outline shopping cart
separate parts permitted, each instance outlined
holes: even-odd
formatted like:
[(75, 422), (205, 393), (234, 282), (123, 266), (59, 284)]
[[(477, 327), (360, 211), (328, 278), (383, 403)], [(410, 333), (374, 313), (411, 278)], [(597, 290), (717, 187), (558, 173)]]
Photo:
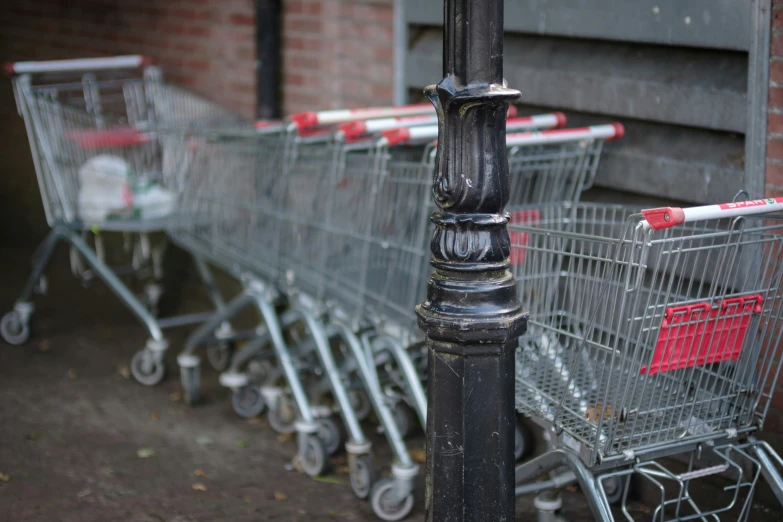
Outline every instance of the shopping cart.
[[(45, 285), (44, 271), (58, 242), (70, 244), (73, 273), (86, 280), (101, 278), (145, 326), (151, 336), (145, 348), (134, 356), (131, 367), (134, 376), (141, 384), (156, 385), (164, 376), (163, 354), (167, 345), (162, 333), (163, 328), (200, 322), (212, 313), (155, 319), (154, 312), (160, 292), (162, 249), (153, 244), (151, 234), (165, 230), (169, 221), (176, 219), (175, 196), (180, 189), (189, 154), (182, 139), (170, 139), (200, 125), (236, 124), (238, 118), (227, 110), (181, 89), (164, 83), (159, 70), (142, 56), (121, 57), (7, 64), (4, 69), (12, 75), (18, 109), (25, 122), (46, 217), (51, 231), (35, 253), (32, 272), (13, 310), (2, 318), (0, 332), (8, 344), (23, 344), (29, 337), (29, 320), (34, 308), (31, 299), (35, 290)], [(141, 278), (151, 271), (156, 281), (146, 286), (144, 304), (117, 277), (121, 270), (108, 267), (103, 232), (121, 232), (132, 253), (133, 263), (125, 270)], [(206, 265), (196, 257), (196, 264), (215, 307), (220, 308), (223, 303)], [(94, 249), (88, 245), (88, 235), (94, 238)]]
[[(777, 497), (783, 501), (782, 459), (754, 436), (761, 427), (777, 387), (780, 359), (783, 258), (783, 198), (690, 208), (659, 208), (638, 213), (623, 207), (582, 204), (549, 206), (529, 211), (508, 227), (512, 241), (512, 264), (523, 306), (530, 311), (529, 327), (517, 353), (516, 407), (545, 429), (552, 450), (517, 467), (518, 494), (535, 493), (578, 481), (597, 520), (611, 521), (610, 500), (622, 501), (624, 517), (633, 520), (627, 506), (627, 485), (633, 474), (659, 488), (662, 500), (654, 513), (654, 520), (715, 520), (721, 512), (747, 521), (757, 480), (764, 474)], [(694, 480), (720, 474), (731, 480), (721, 504), (699, 504), (692, 496)], [(691, 455), (684, 472), (665, 466), (660, 458), (680, 454)], [(539, 509), (550, 514), (560, 506), (556, 498), (538, 498)], [(560, 467), (568, 470), (541, 482), (529, 482)]]

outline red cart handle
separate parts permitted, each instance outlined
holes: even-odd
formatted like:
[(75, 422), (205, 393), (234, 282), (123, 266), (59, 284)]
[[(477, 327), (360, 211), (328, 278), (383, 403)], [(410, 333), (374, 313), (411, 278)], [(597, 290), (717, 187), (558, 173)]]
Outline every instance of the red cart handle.
[(783, 210), (783, 197), (753, 200), (685, 208), (675, 207), (663, 207), (641, 211), (648, 226), (655, 230), (673, 227), (680, 224), (697, 221), (769, 213)]

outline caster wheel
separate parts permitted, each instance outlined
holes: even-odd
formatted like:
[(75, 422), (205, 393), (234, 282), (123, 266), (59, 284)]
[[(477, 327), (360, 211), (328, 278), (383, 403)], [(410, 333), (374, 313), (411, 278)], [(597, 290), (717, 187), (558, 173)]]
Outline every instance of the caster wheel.
[(136, 381), (145, 386), (153, 386), (159, 384), (163, 379), (165, 375), (165, 365), (162, 359), (162, 354), (158, 355), (146, 349), (143, 349), (135, 354), (131, 362), (131, 372)]
[(403, 519), (409, 515), (413, 507), (414, 501), (413, 494), (409, 493), (404, 499), (394, 499), (395, 480), (391, 478), (381, 478), (372, 488), (370, 501), (373, 510), (377, 517), (385, 521), (397, 522)]
[(11, 311), (3, 316), (0, 322), (0, 334), (6, 342), (12, 345), (20, 345), (24, 343), (28, 340), (30, 332), (28, 323), (23, 321), (17, 311)]
[(193, 367), (184, 367), (180, 368), (180, 373), (181, 383), (183, 390), (183, 399), (186, 404), (193, 405), (199, 401), (200, 383), (200, 370), (198, 366)]
[(258, 383), (264, 383), (273, 372), (274, 368), (271, 362), (267, 360), (254, 359), (249, 362), (247, 366), (247, 371), (250, 376), (250, 381)]
[(362, 390), (351, 390), (349, 393), (349, 400), (357, 418), (360, 422), (366, 420), (372, 411), (372, 405), (366, 393)]
[(237, 415), (244, 418), (252, 418), (262, 414), (266, 407), (264, 399), (258, 387), (250, 385), (237, 389), (232, 396), (232, 406)]
[(393, 413), (393, 417), (402, 437), (405, 438), (409, 436), (413, 431), (415, 424), (415, 419), (413, 418), (413, 414), (410, 408), (406, 405), (402, 403), (399, 403), (394, 406)]
[(609, 479), (602, 481), (603, 488), (608, 502), (611, 505), (615, 505), (622, 501), (623, 497), (624, 497), (627, 485), (627, 478), (616, 476)]
[(515, 423), (515, 436), (514, 443), (515, 441), (514, 450), (515, 460), (519, 460), (530, 454), (532, 447), (532, 442), (533, 440), (532, 435), (528, 427), (518, 419)]
[(328, 417), (326, 418), (318, 419), (319, 428), (317, 434), (323, 443), (328, 455), (333, 455), (339, 451), (343, 443), (343, 434), (337, 421), (332, 417)]
[(216, 344), (209, 345), (206, 350), (207, 354), (207, 358), (212, 368), (216, 371), (221, 372), (227, 369), (231, 361), (231, 359), (235, 351), (235, 346), (233, 342), (224, 341)]
[(375, 478), (375, 472), (371, 455), (364, 454), (357, 456), (350, 472), (350, 481), (351, 487), (356, 497), (360, 499), (366, 499), (370, 494)]
[(297, 413), (296, 408), (292, 400), (285, 395), (281, 395), (274, 406), (270, 408), (267, 416), (269, 423), (273, 430), (280, 434), (289, 434), (295, 432), (295, 424)]
[(300, 456), (300, 463), (304, 472), (311, 477), (322, 475), (324, 472), (328, 463), (326, 450), (322, 441), (316, 434), (305, 434), (301, 436), (306, 438), (303, 445), (304, 450)]

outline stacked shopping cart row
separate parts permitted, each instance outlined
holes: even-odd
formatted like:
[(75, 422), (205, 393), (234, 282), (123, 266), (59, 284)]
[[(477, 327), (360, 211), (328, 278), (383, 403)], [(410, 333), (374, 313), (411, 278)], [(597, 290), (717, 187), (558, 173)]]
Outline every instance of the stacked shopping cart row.
[[(234, 407), (244, 416), (258, 415), (267, 407), (271, 426), (280, 431), (298, 432), (300, 465), (312, 476), (324, 472), (328, 454), (341, 448), (340, 431), (334, 416), (346, 427), (352, 489), (361, 499), (371, 495), (372, 506), (381, 519), (403, 519), (411, 509), (413, 479), (419, 470), (405, 447), (404, 435), (417, 421), (423, 425), (426, 415), (426, 400), (422, 384), (427, 367), (412, 308), (423, 299), (429, 270), (431, 184), (437, 128), (431, 105), (389, 109), (298, 114), (286, 122), (260, 124), (255, 132), (190, 137), (189, 148), (195, 152), (180, 205), (186, 226), (171, 229), (172, 237), (184, 248), (232, 273), (245, 282), (246, 291), (193, 334), (179, 359), (186, 399), (198, 401), (199, 363), (196, 350), (245, 306), (256, 306), (265, 320), (257, 336), (235, 356), (220, 382), (234, 390)], [(622, 128), (617, 124), (578, 129), (542, 131), (564, 124), (561, 113), (519, 118), (507, 120), (511, 192), (517, 203), (576, 198), (592, 182), (603, 140), (621, 136)], [(373, 410), (395, 454), (391, 479), (374, 480), (369, 444), (359, 421)], [(336, 125), (339, 120), (387, 116)]]

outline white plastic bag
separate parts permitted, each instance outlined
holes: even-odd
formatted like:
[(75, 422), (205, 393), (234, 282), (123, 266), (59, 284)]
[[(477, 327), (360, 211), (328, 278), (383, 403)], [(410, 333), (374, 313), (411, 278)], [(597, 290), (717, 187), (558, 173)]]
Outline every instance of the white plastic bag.
[(113, 219), (160, 219), (172, 213), (176, 203), (175, 195), (144, 176), (135, 175), (127, 162), (121, 157), (109, 155), (100, 155), (89, 159), (79, 170), (80, 189), (79, 194), (79, 210), (81, 218), (87, 222), (95, 223)]

